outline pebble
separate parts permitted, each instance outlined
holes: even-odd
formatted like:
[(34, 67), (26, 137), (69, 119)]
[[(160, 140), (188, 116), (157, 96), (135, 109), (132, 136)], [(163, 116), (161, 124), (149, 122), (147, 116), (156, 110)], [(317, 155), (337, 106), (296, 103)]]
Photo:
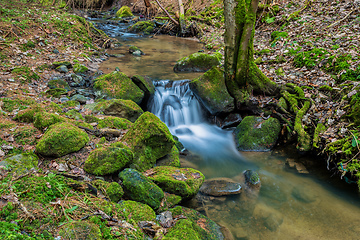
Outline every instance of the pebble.
[(55, 48), (52, 52), (56, 54), (59, 54), (59, 51), (56, 49)]
[(0, 151), (0, 157), (4, 157), (5, 155), (5, 154), (1, 149)]
[(11, 150), (15, 147), (8, 145), (2, 145), (1, 148), (5, 150)]

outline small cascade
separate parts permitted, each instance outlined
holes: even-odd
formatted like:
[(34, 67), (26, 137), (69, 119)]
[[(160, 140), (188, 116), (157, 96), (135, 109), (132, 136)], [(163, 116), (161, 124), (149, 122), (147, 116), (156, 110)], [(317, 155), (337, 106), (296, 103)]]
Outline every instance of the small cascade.
[[(249, 166), (244, 160), (240, 153), (236, 150), (232, 135), (232, 133), (207, 122), (200, 104), (189, 87), (189, 80), (171, 81), (169, 80), (155, 81), (154, 84), (156, 89), (154, 98), (149, 102), (148, 109), (162, 120), (169, 128), (170, 132), (178, 137), (186, 149), (202, 157), (205, 165), (211, 163), (212, 167), (219, 165), (219, 176), (221, 172), (220, 169), (230, 162), (234, 163), (239, 163), (239, 168), (242, 170)], [(237, 173), (240, 169), (234, 169)]]

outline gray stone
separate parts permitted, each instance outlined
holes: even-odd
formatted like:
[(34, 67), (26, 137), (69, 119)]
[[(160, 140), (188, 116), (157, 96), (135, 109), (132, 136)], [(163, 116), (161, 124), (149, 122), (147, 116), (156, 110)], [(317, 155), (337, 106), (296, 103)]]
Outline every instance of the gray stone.
[(61, 65), (55, 69), (57, 70), (57, 71), (61, 73), (67, 73), (69, 71), (67, 67), (65, 65)]
[(86, 100), (87, 101), (91, 99), (79, 94), (76, 94), (70, 98), (70, 100), (77, 101), (81, 104), (86, 104)]
[(242, 188), (240, 184), (241, 183), (237, 183), (230, 179), (226, 178), (221, 178), (217, 179), (214, 179), (206, 180), (201, 187), (200, 190), (201, 193), (213, 196), (218, 196), (233, 195), (241, 193)]

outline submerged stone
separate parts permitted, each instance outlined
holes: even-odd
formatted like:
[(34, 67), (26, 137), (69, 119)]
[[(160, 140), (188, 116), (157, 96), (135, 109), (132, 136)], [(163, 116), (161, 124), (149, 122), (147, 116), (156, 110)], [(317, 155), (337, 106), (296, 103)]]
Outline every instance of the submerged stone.
[(125, 193), (130, 199), (144, 203), (148, 205), (154, 209), (159, 209), (161, 202), (164, 197), (164, 192), (158, 186), (145, 176), (136, 170), (134, 169), (128, 168), (119, 173), (119, 177), (122, 181), (124, 187)]
[(181, 59), (175, 64), (174, 69), (175, 72), (204, 72), (215, 66), (219, 65), (222, 57), (223, 56), (219, 53), (215, 53), (209, 54), (197, 52)]
[(228, 113), (234, 110), (234, 100), (229, 94), (226, 89), (224, 75), (222, 71), (218, 67), (213, 67), (208, 71), (201, 76), (190, 82), (190, 87), (193, 92), (197, 95), (202, 102), (206, 108), (212, 115), (216, 115), (220, 113)]
[(122, 137), (121, 141), (126, 142), (131, 148), (134, 153), (134, 164), (135, 168), (141, 171), (147, 170), (155, 165), (156, 161), (161, 158), (170, 153), (175, 143), (171, 134), (169, 130), (165, 124), (157, 117), (153, 114), (149, 112), (144, 112), (132, 126), (126, 134)]
[(263, 119), (262, 117), (250, 116), (246, 116), (237, 127), (235, 131), (235, 140), (238, 150), (243, 151), (268, 151), (275, 145), (279, 135), (281, 126), (279, 121), (275, 118)]
[(216, 179), (206, 180), (203, 184), (200, 189), (200, 192), (207, 195), (216, 196), (220, 196), (233, 195), (241, 193), (242, 188), (240, 184), (235, 182), (230, 179), (224, 178), (219, 178), (221, 179)]

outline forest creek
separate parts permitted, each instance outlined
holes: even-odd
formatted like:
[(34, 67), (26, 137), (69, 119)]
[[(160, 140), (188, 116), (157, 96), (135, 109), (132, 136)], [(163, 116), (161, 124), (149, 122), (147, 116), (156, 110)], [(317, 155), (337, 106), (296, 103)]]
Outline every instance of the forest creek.
[[(258, 89), (254, 81), (250, 79), (240, 93), (229, 87), (229, 45), (228, 10), (234, 1), (166, 0), (2, 0), (0, 7), (0, 239), (219, 239), (359, 239), (360, 231), (357, 221), (360, 217), (360, 162), (359, 126), (360, 122), (360, 47), (360, 1), (308, 0), (260, 0), (257, 7), (253, 43), (249, 48), (250, 59), (264, 75), (276, 88), (274, 92)], [(237, 0), (247, 9), (242, 18), (251, 17), (251, 1)], [(255, 71), (251, 64), (247, 72)]]

